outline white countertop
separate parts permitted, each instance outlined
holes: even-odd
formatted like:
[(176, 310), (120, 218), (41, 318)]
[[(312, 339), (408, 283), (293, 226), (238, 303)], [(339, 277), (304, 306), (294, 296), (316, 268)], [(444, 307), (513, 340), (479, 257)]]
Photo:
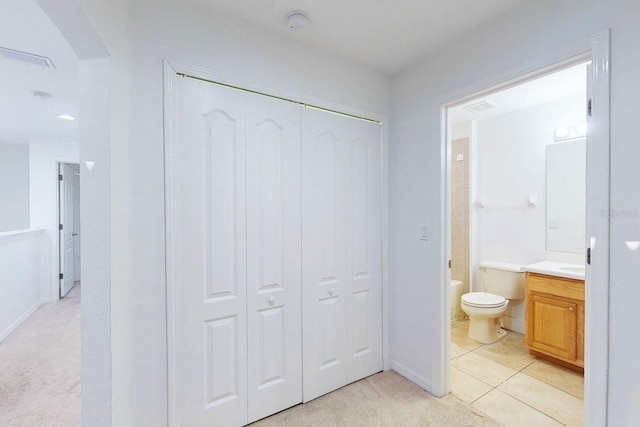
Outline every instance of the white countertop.
[(580, 264), (573, 264), (550, 261), (542, 261), (539, 262), (523, 266), (524, 271), (560, 277), (582, 280), (585, 280), (585, 274), (584, 265)]

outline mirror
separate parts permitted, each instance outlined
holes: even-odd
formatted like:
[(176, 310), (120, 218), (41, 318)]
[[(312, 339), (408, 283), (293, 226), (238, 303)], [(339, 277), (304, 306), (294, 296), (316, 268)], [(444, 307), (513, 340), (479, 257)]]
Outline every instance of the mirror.
[(585, 248), (586, 180), (586, 142), (585, 138), (581, 138), (549, 145), (546, 148), (546, 251), (584, 254)]

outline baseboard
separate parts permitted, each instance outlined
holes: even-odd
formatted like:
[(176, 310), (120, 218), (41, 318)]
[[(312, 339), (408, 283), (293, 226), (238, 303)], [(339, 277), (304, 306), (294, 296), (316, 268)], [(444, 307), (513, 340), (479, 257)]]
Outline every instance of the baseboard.
[(0, 332), (0, 342), (4, 341), (12, 332), (16, 329), (30, 316), (44, 303), (48, 301), (45, 297), (35, 304), (24, 313), (17, 319), (8, 327), (4, 331)]
[(390, 363), (391, 369), (428, 392), (433, 394), (431, 382), (405, 366), (398, 362), (391, 359)]

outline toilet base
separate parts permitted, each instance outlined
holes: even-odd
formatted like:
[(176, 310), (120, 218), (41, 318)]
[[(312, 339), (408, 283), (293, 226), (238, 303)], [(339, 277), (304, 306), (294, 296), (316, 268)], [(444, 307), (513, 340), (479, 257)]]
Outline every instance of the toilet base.
[(469, 338), (484, 344), (490, 344), (494, 343), (504, 336), (504, 331), (501, 335), (497, 331), (502, 330), (497, 322), (498, 318), (471, 318), (469, 325), (469, 332), (468, 334)]

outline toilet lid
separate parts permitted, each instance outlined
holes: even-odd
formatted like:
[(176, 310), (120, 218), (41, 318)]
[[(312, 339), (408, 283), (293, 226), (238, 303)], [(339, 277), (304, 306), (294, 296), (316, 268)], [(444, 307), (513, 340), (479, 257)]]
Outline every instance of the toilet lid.
[(499, 307), (505, 304), (506, 300), (504, 297), (497, 295), (489, 293), (483, 292), (473, 292), (464, 294), (461, 298), (464, 303), (472, 306), (492, 308)]

